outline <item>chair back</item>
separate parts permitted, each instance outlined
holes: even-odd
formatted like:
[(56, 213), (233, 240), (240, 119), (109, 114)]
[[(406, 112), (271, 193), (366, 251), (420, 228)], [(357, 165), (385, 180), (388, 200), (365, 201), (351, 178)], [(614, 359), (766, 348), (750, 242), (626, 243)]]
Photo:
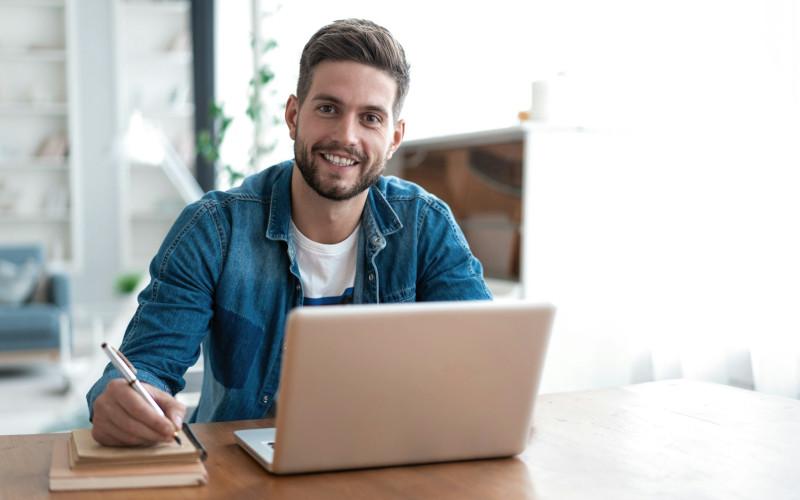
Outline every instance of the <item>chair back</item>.
[(44, 264), (45, 260), (45, 254), (43, 245), (39, 244), (18, 244), (14, 245), (0, 245), (0, 260), (8, 261), (18, 265), (23, 264), (33, 258), (40, 265)]

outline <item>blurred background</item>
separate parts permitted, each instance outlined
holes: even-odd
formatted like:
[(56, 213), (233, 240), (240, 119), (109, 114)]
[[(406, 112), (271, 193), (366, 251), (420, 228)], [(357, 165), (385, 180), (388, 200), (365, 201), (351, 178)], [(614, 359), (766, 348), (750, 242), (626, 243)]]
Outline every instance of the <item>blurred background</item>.
[[(89, 426), (84, 395), (106, 364), (98, 345), (104, 340), (118, 344), (136, 307), (136, 293), (146, 285), (148, 265), (180, 209), (209, 190), (233, 187), (245, 176), (293, 156), (283, 106), (295, 88), (301, 51), (308, 38), (324, 24), (346, 17), (369, 18), (389, 28), (405, 47), (413, 75), (405, 107), (406, 141), (386, 171), (419, 183), (449, 202), (500, 301), (523, 297), (556, 304), (558, 311), (541, 390), (547, 392), (599, 388), (683, 376), (798, 398), (800, 394), (800, 214), (800, 0), (728, 1), (577, 0), (475, 3), (408, 1), (401, 5), (351, 0), (335, 2), (244, 0), (0, 0), (0, 426), (7, 435)], [(203, 366), (194, 366), (181, 397), (190, 407), (197, 399)]]

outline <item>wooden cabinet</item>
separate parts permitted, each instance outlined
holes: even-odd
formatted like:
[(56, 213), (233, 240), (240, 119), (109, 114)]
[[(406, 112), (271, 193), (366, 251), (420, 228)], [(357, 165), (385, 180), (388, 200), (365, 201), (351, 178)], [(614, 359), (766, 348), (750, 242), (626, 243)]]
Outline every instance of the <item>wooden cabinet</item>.
[(529, 132), (528, 128), (521, 126), (466, 134), (408, 141), (403, 143), (387, 166), (387, 173), (415, 182), (443, 200), (450, 206), (473, 252), (483, 265), (487, 282), (495, 295), (505, 297), (522, 297), (523, 263), (526, 180), (526, 154)]

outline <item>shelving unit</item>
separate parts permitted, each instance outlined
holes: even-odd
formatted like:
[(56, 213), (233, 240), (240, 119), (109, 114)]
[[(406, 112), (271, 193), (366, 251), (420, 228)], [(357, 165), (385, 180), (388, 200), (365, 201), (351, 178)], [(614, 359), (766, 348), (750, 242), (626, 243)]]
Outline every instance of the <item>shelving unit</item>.
[(69, 164), (67, 158), (34, 158), (12, 161), (6, 161), (0, 162), (0, 173), (11, 173), (18, 170), (41, 171), (63, 171), (69, 168)]
[[(190, 29), (190, 0), (115, 0), (116, 19), (118, 75), (122, 122), (119, 129), (130, 140), (135, 133), (131, 118), (138, 114), (145, 124), (166, 140), (167, 145), (177, 154), (171, 156), (192, 173), (194, 166), (194, 142), (193, 135), (194, 117), (192, 83), (192, 59)], [(130, 151), (125, 158), (124, 214), (126, 227), (123, 233), (124, 265), (131, 270), (145, 270), (186, 201), (162, 167), (162, 161), (149, 162), (136, 155), (142, 151)]]
[(473, 252), (482, 263), (487, 282), (496, 298), (518, 298), (524, 295), (523, 249), (526, 244), (524, 227), (528, 177), (527, 170), (530, 135), (529, 127), (519, 126), (509, 128), (407, 141), (403, 143), (387, 166), (386, 173), (411, 180), (442, 199), (450, 206)]
[(77, 257), (75, 247), (77, 224), (76, 197), (76, 167), (69, 154), (76, 146), (76, 139), (71, 129), (73, 93), (71, 73), (69, 10), (69, 0), (0, 0), (0, 137), (0, 243), (43, 243), (46, 247), (50, 267), (70, 268)]

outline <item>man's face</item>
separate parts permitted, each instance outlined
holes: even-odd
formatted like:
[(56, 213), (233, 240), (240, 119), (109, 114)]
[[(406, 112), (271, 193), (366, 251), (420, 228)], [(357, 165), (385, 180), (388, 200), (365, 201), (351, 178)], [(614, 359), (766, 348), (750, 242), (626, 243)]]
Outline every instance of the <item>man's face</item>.
[(315, 67), (309, 92), (301, 106), (295, 96), (290, 96), (286, 109), (286, 119), (294, 145), (295, 161), (307, 184), (321, 196), (333, 200), (347, 200), (363, 192), (375, 182), (383, 171), (385, 164), (399, 145), (404, 131), (404, 124), (391, 114), (396, 92), (396, 84), (392, 77), (384, 71), (355, 62), (325, 61)]

